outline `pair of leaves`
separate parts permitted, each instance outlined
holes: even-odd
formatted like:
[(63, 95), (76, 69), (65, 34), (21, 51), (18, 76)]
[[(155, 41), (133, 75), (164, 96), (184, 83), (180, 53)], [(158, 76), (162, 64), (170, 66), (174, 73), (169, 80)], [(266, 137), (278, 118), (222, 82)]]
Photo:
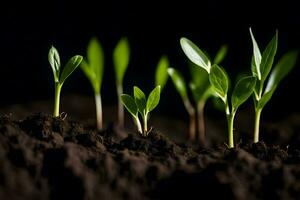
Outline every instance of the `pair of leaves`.
[(122, 38), (118, 43), (115, 48), (113, 52), (113, 61), (116, 75), (116, 79), (117, 85), (122, 85), (124, 76), (128, 66), (130, 57), (130, 48), (129, 43), (127, 38)]
[(84, 59), (81, 64), (81, 68), (91, 83), (93, 87), (95, 93), (100, 93), (103, 75), (104, 63), (104, 54), (100, 43), (96, 38), (92, 38), (89, 43), (87, 50), (87, 60)]
[[(239, 79), (234, 88), (231, 97), (231, 103), (233, 112), (235, 112), (239, 106), (247, 100), (251, 95), (255, 86), (256, 82), (256, 78), (252, 76), (246, 76)], [(209, 77), (210, 82), (214, 90), (226, 105), (227, 102), (228, 91), (229, 85), (229, 79), (227, 74), (225, 70), (215, 64), (211, 67), (211, 71)]]
[(54, 46), (52, 46), (48, 54), (48, 59), (53, 71), (54, 79), (56, 83), (60, 83), (62, 85), (65, 81), (80, 64), (82, 61), (83, 57), (79, 55), (73, 56), (67, 63), (61, 73), (61, 66), (60, 57), (58, 52)]
[(286, 75), (288, 75), (295, 65), (297, 60), (298, 52), (296, 51), (290, 51), (283, 55), (278, 62), (272, 71), (269, 78), (263, 95), (261, 99), (258, 101), (256, 110), (257, 109), (262, 109), (271, 98), (274, 92), (281, 81)]
[(263, 84), (270, 72), (272, 67), (275, 55), (276, 55), (278, 43), (278, 34), (277, 30), (276, 33), (263, 52), (263, 54), (261, 54), (260, 50), (253, 34), (251, 28), (250, 29), (250, 33), (252, 41), (253, 47), (253, 57), (252, 59), (251, 68), (253, 75), (257, 76), (258, 80)]
[(156, 86), (160, 85), (161, 87), (161, 89), (163, 89), (168, 79), (168, 74), (167, 70), (170, 64), (169, 65), (169, 61), (167, 57), (168, 56), (162, 56), (159, 61), (156, 68), (155, 79), (155, 84)]
[(139, 111), (143, 117), (144, 117), (148, 115), (148, 113), (152, 111), (158, 104), (160, 100), (160, 95), (161, 87), (159, 86), (156, 87), (152, 90), (147, 99), (143, 91), (137, 87), (135, 85), (134, 88), (134, 98), (129, 95), (125, 94), (122, 94), (121, 97), (122, 102), (127, 110), (135, 117), (137, 117)]

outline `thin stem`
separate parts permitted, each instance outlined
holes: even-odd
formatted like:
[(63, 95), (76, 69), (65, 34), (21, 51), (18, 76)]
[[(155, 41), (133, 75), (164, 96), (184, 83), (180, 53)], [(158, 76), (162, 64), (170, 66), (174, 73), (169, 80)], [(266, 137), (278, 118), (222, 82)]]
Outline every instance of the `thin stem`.
[(60, 95), (62, 86), (63, 85), (58, 82), (55, 82), (55, 94), (54, 109), (53, 116), (56, 117), (60, 116), (59, 115), (60, 99)]
[(184, 101), (183, 99), (184, 105), (189, 115), (189, 134), (188, 139), (192, 141), (194, 141), (196, 136), (196, 119), (195, 110), (192, 105), (188, 99), (184, 99)]
[(123, 93), (123, 89), (122, 84), (117, 84), (117, 88), (118, 102), (118, 123), (119, 127), (123, 127), (124, 125), (124, 109), (121, 99), (121, 94)]
[(146, 114), (144, 114), (143, 119), (143, 126), (144, 124), (143, 128), (144, 126), (144, 131), (143, 132), (145, 137), (148, 131), (148, 126), (147, 125), (148, 115)]
[(138, 117), (134, 117), (134, 121), (137, 127), (139, 133), (143, 134), (142, 127), (140, 121)]
[(230, 113), (232, 114), (226, 115), (227, 116), (228, 130), (228, 142), (229, 148), (234, 148), (234, 142), (233, 127), (234, 122), (235, 112)]
[(103, 128), (102, 110), (102, 106), (101, 97), (100, 93), (95, 93), (95, 97), (96, 113), (96, 119), (97, 129), (100, 130)]
[(260, 142), (259, 141), (259, 134), (260, 122), (260, 118), (262, 109), (257, 109), (255, 112), (255, 120), (254, 135), (254, 143)]
[(204, 113), (205, 101), (200, 101), (197, 106), (198, 125), (198, 136), (200, 144), (204, 146), (205, 144), (205, 122)]

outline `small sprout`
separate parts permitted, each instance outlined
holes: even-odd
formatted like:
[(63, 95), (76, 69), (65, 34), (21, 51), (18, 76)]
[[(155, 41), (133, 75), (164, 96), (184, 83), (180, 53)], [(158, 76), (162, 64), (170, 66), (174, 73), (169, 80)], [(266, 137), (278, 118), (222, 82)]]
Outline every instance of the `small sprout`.
[(166, 56), (162, 56), (158, 63), (156, 68), (155, 79), (155, 84), (156, 86), (160, 85), (161, 87), (161, 89), (163, 89), (168, 79), (168, 74), (167, 70), (169, 66), (169, 62), (167, 57)]
[[(209, 80), (212, 90), (222, 101), (225, 106), (225, 110), (227, 119), (228, 127), (228, 139), (229, 147), (232, 148), (234, 147), (233, 129), (234, 118), (237, 110), (239, 106), (247, 100), (251, 95), (255, 86), (256, 78), (251, 76), (244, 77), (239, 80), (235, 86), (232, 93), (231, 98), (231, 106), (228, 98), (229, 85), (230, 81), (227, 74), (225, 70), (216, 64), (211, 65), (211, 63), (206, 55), (192, 42), (185, 38), (180, 39), (182, 49), (190, 60), (195, 64), (206, 70), (208, 74)], [(219, 50), (214, 62), (221, 62), (224, 56), (221, 54), (226, 54), (228, 48), (224, 47)]]
[(101, 45), (97, 39), (96, 38), (92, 38), (89, 43), (88, 45), (87, 52), (87, 59), (82, 61), (81, 65), (80, 65), (82, 70), (86, 76), (89, 80), (92, 86), (94, 91), (96, 110), (96, 116), (97, 128), (98, 130), (102, 129), (103, 125), (102, 118), (102, 113), (101, 92), (101, 88), (103, 76), (104, 62), (104, 58), (103, 51)]
[(115, 70), (116, 80), (116, 85), (118, 100), (118, 122), (120, 127), (123, 127), (124, 123), (124, 110), (121, 99), (121, 95), (123, 92), (123, 79), (127, 68), (129, 63), (130, 55), (130, 50), (129, 43), (127, 38), (122, 38), (118, 43), (115, 48), (113, 54), (113, 61)]
[[(134, 97), (129, 96), (131, 95), (123, 94), (121, 96), (121, 100), (123, 104), (130, 114), (133, 116), (135, 124), (136, 124), (138, 132), (142, 134), (143, 136), (147, 136), (149, 133), (148, 126), (148, 122), (149, 114), (158, 104), (160, 99), (160, 95), (161, 87), (159, 86), (155, 87), (152, 91), (147, 98), (142, 90), (135, 86), (134, 87)], [(142, 117), (143, 123), (143, 128), (142, 128), (139, 117), (139, 113)]]
[[(276, 54), (278, 41), (278, 35), (277, 30), (275, 35), (269, 43), (262, 54), (261, 53), (258, 46), (250, 27), (250, 33), (252, 41), (253, 47), (253, 56), (252, 58), (251, 69), (253, 76), (257, 77), (256, 85), (254, 91), (254, 99), (255, 114), (254, 137), (254, 143), (259, 142), (259, 134), (260, 118), (262, 110), (269, 101), (280, 82), (292, 69), (295, 65), (297, 58), (297, 51), (291, 51), (283, 55), (272, 71), (271, 71), (273, 64), (274, 58)], [(269, 76), (267, 84), (264, 83)]]
[(73, 72), (80, 64), (83, 58), (79, 55), (73, 56), (67, 63), (64, 67), (65, 68), (61, 69), (61, 64), (59, 54), (57, 50), (56, 50), (54, 46), (53, 45), (49, 51), (48, 56), (48, 58), (49, 62), (52, 68), (54, 78), (55, 86), (55, 93), (54, 110), (53, 114), (54, 118), (59, 116), (60, 96), (62, 86), (65, 81)]

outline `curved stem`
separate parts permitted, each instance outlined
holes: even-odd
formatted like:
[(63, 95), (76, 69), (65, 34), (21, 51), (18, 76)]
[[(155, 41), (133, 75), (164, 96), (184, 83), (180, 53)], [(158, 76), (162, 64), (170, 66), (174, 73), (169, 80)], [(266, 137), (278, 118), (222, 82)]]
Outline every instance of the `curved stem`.
[(102, 106), (101, 97), (100, 93), (95, 93), (95, 97), (96, 113), (96, 119), (97, 129), (100, 130), (103, 128), (102, 113)]
[(53, 115), (54, 117), (58, 117), (59, 116), (60, 100), (60, 95), (62, 86), (63, 85), (58, 82), (55, 82), (55, 93), (54, 108)]
[(143, 134), (142, 127), (140, 121), (138, 117), (134, 117), (134, 121), (137, 127), (139, 133)]
[(259, 134), (260, 122), (260, 118), (262, 109), (257, 109), (255, 112), (255, 120), (254, 135), (254, 143), (260, 142), (259, 141)]
[(235, 112), (230, 113), (232, 114), (226, 115), (227, 116), (228, 130), (228, 142), (229, 148), (234, 148), (234, 142), (233, 127), (234, 122)]
[(184, 101), (183, 99), (184, 105), (189, 115), (189, 132), (188, 139), (192, 141), (194, 141), (196, 137), (196, 117), (195, 110), (192, 105), (188, 99), (184, 99)]

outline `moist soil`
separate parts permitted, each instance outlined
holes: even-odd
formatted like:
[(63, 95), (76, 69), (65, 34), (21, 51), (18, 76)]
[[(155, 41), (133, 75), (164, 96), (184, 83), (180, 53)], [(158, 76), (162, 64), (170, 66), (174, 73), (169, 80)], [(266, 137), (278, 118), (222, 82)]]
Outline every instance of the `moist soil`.
[(211, 148), (203, 148), (194, 144), (174, 142), (154, 127), (146, 139), (136, 132), (125, 131), (118, 128), (112, 122), (104, 131), (97, 131), (91, 126), (67, 119), (54, 118), (47, 114), (39, 113), (19, 119), (13, 119), (12, 115), (0, 116), (0, 199), (89, 199), (112, 199), (201, 199), (271, 199), (300, 199), (300, 137), (295, 132), (299, 126), (291, 120), (295, 131), (284, 131), (279, 127), (274, 126), (263, 128), (279, 138), (285, 137), (289, 145), (272, 145), (261, 142), (256, 144), (246, 143), (239, 143), (235, 149), (229, 149), (224, 145)]

